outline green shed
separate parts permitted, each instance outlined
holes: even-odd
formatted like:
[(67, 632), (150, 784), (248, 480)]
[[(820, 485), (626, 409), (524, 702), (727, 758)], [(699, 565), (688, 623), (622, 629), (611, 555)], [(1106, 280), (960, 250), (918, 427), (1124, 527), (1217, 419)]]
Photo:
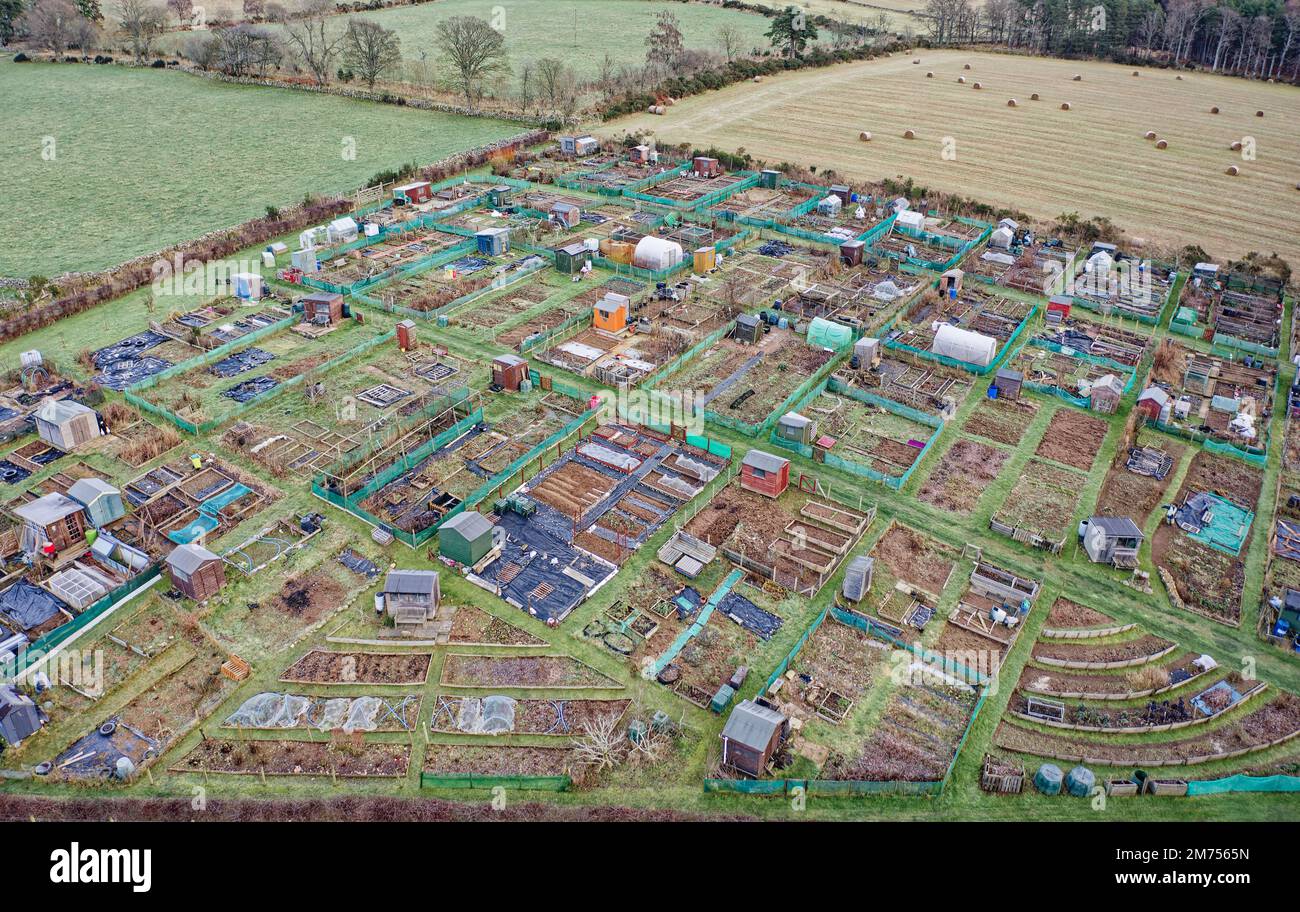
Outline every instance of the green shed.
[(446, 522), (439, 530), (439, 554), (466, 566), (475, 566), (491, 549), (493, 524), (481, 514), (475, 511), (464, 511)]

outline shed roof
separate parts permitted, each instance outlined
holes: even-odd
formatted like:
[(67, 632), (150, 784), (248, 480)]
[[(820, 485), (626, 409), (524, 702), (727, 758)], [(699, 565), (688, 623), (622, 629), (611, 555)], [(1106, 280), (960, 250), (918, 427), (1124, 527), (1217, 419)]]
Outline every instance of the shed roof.
[(1124, 538), (1143, 538), (1143, 532), (1130, 517), (1094, 516), (1089, 519), (1089, 525), (1095, 525), (1102, 529), (1109, 537)]
[(47, 398), (35, 412), (35, 417), (41, 420), (56, 424), (61, 424), (67, 421), (85, 414), (94, 414), (94, 410), (73, 400), (67, 399), (56, 400)]
[(764, 750), (770, 742), (773, 734), (785, 724), (786, 718), (780, 712), (760, 705), (750, 700), (744, 700), (735, 707), (722, 731), (722, 737), (758, 751)]
[(524, 359), (516, 355), (510, 354), (504, 354), (494, 357), (493, 363), (501, 366), (510, 367), (514, 367), (526, 363)]
[(95, 477), (90, 477), (77, 480), (68, 490), (68, 495), (74, 500), (84, 505), (88, 505), (101, 496), (108, 495), (120, 495), (120, 490), (102, 479)]
[(82, 505), (62, 494), (56, 492), (48, 494), (34, 501), (15, 508), (14, 513), (24, 520), (43, 527), (82, 510)]
[(427, 595), (432, 597), (437, 590), (438, 576), (437, 571), (419, 570), (395, 570), (389, 572), (385, 581), (384, 594), (404, 594)]
[(1137, 401), (1140, 402), (1148, 399), (1156, 402), (1162, 406), (1170, 401), (1170, 394), (1162, 388), (1157, 386), (1152, 386), (1144, 390), (1139, 396)]
[(455, 531), (467, 539), (473, 540), (492, 533), (493, 524), (477, 511), (464, 511), (443, 524), (442, 529)]
[(786, 426), (800, 428), (808, 426), (811, 422), (811, 419), (796, 412), (788, 412), (779, 419), (779, 423)]
[(222, 560), (219, 556), (199, 545), (191, 543), (178, 546), (167, 556), (166, 562), (169, 566), (186, 575), (192, 574), (209, 562)]
[(789, 463), (787, 459), (761, 450), (751, 449), (747, 453), (742, 461), (742, 465), (747, 466), (769, 472), (778, 472)]

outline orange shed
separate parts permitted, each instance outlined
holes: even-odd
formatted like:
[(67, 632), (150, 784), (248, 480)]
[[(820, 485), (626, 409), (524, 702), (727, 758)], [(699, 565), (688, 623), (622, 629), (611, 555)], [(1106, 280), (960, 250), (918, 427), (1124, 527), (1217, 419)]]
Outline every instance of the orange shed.
[(622, 333), (627, 329), (629, 317), (630, 299), (626, 296), (610, 292), (600, 301), (595, 304), (593, 310), (593, 325), (595, 329), (611, 333)]

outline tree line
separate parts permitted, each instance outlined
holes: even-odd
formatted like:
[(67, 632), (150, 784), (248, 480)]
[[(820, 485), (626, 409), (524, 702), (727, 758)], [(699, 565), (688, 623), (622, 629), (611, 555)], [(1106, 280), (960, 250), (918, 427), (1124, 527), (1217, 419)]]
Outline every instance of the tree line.
[(969, 0), (927, 0), (924, 9), (927, 36), (934, 45), (991, 44), (1057, 57), (1087, 57), (1195, 68), (1244, 77), (1294, 81), (1300, 80), (1300, 0), (1054, 0), (987, 0), (978, 6)]

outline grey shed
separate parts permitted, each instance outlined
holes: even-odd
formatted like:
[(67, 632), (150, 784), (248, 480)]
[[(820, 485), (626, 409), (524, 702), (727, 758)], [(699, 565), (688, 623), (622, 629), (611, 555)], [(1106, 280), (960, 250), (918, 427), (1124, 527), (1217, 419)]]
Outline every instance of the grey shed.
[(861, 601), (871, 586), (873, 574), (874, 560), (871, 556), (862, 555), (853, 559), (848, 566), (842, 586), (842, 593), (846, 599), (856, 602)]
[(0, 687), (0, 735), (9, 745), (16, 745), (29, 736), (39, 730), (44, 721), (40, 710), (31, 699), (11, 686)]

